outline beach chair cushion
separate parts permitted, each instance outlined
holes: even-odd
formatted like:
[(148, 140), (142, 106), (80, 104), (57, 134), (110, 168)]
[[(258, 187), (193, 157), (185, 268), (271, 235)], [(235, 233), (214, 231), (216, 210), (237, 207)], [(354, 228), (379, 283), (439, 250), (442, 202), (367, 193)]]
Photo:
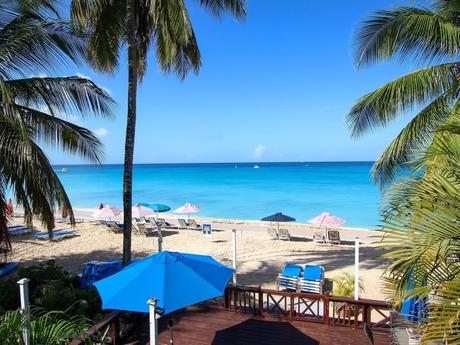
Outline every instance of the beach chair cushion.
[(291, 238), (289, 231), (286, 229), (280, 229), (279, 234), (279, 239), (284, 240), (289, 240), (290, 242)]
[[(73, 237), (78, 235), (78, 232), (73, 230), (54, 230), (53, 233), (53, 239), (54, 241), (59, 240), (66, 238)], [(35, 238), (44, 240), (49, 239), (49, 234), (47, 233), (41, 233), (37, 234), (34, 234), (33, 237)]]
[(201, 227), (201, 225), (197, 224), (195, 219), (189, 219), (188, 227), (191, 229), (195, 229), (193, 230), (200, 229)]
[(322, 281), (324, 276), (324, 269), (322, 266), (310, 265), (306, 265), (304, 271), (303, 276), (303, 280), (314, 281)]
[(178, 219), (179, 224), (181, 228), (187, 228), (188, 226), (188, 225), (184, 219)]
[(31, 227), (19, 226), (21, 227), (16, 227), (11, 229), (9, 226), (8, 230), (8, 234), (13, 235), (19, 235), (32, 233), (34, 229), (35, 228)]
[(299, 265), (291, 264), (287, 264), (281, 274), (282, 276), (291, 277), (300, 277), (302, 272), (302, 267)]

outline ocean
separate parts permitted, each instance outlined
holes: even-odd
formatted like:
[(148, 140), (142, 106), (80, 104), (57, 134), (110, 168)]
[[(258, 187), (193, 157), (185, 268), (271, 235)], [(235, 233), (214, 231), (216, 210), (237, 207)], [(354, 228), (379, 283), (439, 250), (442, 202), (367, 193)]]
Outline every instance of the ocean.
[[(200, 216), (250, 220), (256, 220), (279, 211), (296, 218), (298, 222), (305, 222), (324, 211), (330, 212), (347, 220), (346, 226), (367, 227), (374, 228), (378, 223), (378, 209), (380, 194), (378, 188), (372, 184), (369, 173), (373, 162), (297, 162), (293, 163), (243, 163), (189, 164), (138, 164), (134, 166), (133, 181), (133, 203), (142, 202), (168, 204), (173, 210), (186, 202), (191, 202), (201, 207)], [(101, 203), (122, 207), (122, 165), (68, 165), (55, 167), (74, 207), (87, 207), (96, 208)]]

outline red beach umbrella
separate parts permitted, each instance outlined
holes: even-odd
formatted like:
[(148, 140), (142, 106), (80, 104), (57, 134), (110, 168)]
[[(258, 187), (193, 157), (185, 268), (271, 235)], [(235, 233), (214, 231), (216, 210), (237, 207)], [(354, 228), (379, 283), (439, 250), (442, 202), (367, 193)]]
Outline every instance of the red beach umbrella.
[(101, 202), (99, 206), (99, 210), (102, 210), (100, 209), (104, 208), (104, 206), (102, 202)]
[(7, 214), (10, 216), (12, 216), (14, 212), (14, 208), (13, 206), (12, 199), (10, 198), (7, 205)]
[(68, 217), (68, 210), (65, 208), (64, 207), (61, 211), (61, 217), (64, 218), (64, 219)]

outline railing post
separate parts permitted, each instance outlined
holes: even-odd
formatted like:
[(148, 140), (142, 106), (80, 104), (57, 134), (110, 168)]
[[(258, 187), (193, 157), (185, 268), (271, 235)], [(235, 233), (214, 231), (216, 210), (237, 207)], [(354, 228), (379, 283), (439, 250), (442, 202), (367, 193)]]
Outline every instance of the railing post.
[(262, 315), (263, 313), (263, 304), (264, 306), (263, 299), (263, 292), (261, 288), (261, 286), (259, 286), (259, 290), (258, 294), (259, 294), (258, 300), (259, 308), (259, 314)]
[(111, 331), (112, 345), (117, 345), (118, 343), (118, 317), (117, 319), (112, 321), (111, 324)]
[(329, 293), (326, 293), (324, 296), (323, 308), (324, 322), (325, 325), (329, 325), (329, 308), (330, 298)]
[(289, 313), (291, 321), (294, 317), (294, 295), (291, 295), (290, 298), (290, 313)]
[(225, 309), (229, 309), (229, 300), (228, 302), (229, 296), (228, 297), (229, 291), (229, 287), (226, 287), (224, 291), (224, 307)]

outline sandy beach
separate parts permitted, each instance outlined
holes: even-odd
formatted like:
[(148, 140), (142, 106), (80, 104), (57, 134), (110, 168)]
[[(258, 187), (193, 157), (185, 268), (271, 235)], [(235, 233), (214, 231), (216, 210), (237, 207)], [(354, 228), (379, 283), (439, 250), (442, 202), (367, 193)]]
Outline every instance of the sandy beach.
[[(293, 223), (283, 223), (282, 227), (288, 229), (292, 237), (291, 241), (271, 240), (266, 233), (270, 223), (255, 221), (243, 221), (194, 217), (200, 224), (207, 223), (212, 224), (213, 232), (211, 237), (203, 236), (199, 231), (179, 230), (171, 230), (163, 231), (163, 250), (188, 252), (210, 255), (225, 264), (231, 265), (232, 255), (232, 240), (231, 229), (237, 229), (237, 261), (238, 283), (248, 285), (260, 285), (264, 287), (275, 288), (277, 275), (287, 263), (312, 264), (323, 265), (325, 269), (325, 278), (332, 278), (343, 272), (354, 272), (354, 239), (358, 236), (362, 244), (360, 259), (360, 274), (364, 288), (363, 298), (384, 299), (380, 278), (384, 268), (384, 262), (376, 257), (384, 251), (375, 245), (381, 236), (381, 232), (362, 229), (341, 229), (340, 234), (343, 243), (339, 246), (321, 245), (312, 242), (313, 233), (321, 231), (305, 224)], [(122, 235), (107, 230), (103, 227), (86, 221), (75, 226), (79, 236), (58, 242), (51, 242), (35, 239), (30, 235), (12, 236), (13, 251), (10, 260), (18, 262), (23, 266), (33, 265), (53, 258), (68, 271), (76, 274), (80, 273), (84, 262), (95, 260), (99, 261), (121, 257), (122, 247)], [(157, 252), (158, 248), (157, 238), (133, 234), (132, 241), (133, 256), (139, 258)], [(78, 217), (87, 218), (94, 210), (86, 209), (77, 209), (75, 213)], [(161, 216), (171, 222), (175, 222), (175, 215), (167, 214)], [(71, 226), (64, 224), (56, 224), (57, 229), (67, 229)], [(22, 223), (21, 217), (15, 217), (14, 221), (17, 225)], [(37, 223), (36, 228), (41, 229), (41, 225)]]

